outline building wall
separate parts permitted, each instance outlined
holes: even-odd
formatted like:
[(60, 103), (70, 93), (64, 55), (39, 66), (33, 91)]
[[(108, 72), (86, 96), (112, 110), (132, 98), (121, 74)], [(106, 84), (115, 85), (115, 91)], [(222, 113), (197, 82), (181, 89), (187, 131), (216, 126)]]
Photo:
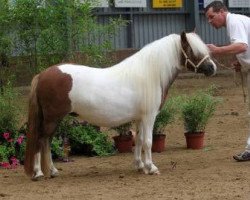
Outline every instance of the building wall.
[[(229, 42), (228, 40), (225, 28), (217, 30), (208, 24), (203, 11), (203, 8), (199, 7), (200, 6), (198, 0), (183, 0), (183, 7), (179, 9), (153, 9), (151, 5), (152, 0), (147, 0), (147, 8), (116, 8), (114, 7), (97, 9), (95, 13), (98, 17), (100, 23), (108, 23), (108, 17), (121, 17), (130, 21), (129, 25), (120, 29), (117, 34), (115, 38), (112, 39), (113, 44), (115, 49), (121, 49), (132, 48), (139, 49), (151, 42), (172, 33), (176, 33), (179, 34), (183, 31), (190, 31), (191, 27), (196, 27), (196, 31), (206, 43), (213, 43), (219, 45), (223, 45)], [(237, 8), (231, 9), (229, 8), (231, 12), (239, 13), (244, 14), (250, 16), (250, 8)]]

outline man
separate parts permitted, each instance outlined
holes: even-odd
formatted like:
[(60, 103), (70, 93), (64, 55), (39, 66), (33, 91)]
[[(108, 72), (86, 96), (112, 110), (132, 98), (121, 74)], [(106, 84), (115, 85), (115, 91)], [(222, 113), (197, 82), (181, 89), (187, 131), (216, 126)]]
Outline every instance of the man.
[[(220, 1), (214, 1), (208, 5), (205, 9), (205, 14), (208, 21), (211, 25), (217, 29), (222, 27), (226, 27), (227, 31), (230, 41), (230, 45), (220, 46), (221, 47), (211, 44), (207, 45), (213, 55), (231, 55), (237, 59), (232, 63), (237, 69), (241, 66), (245, 67), (248, 71), (247, 76), (248, 98), (250, 95), (250, 18), (246, 16), (237, 14), (230, 13), (225, 5)], [(245, 161), (250, 160), (250, 134), (247, 141), (247, 145), (244, 152), (237, 155), (233, 156), (234, 159), (238, 161)], [(249, 102), (249, 110), (250, 108), (250, 104)], [(250, 103), (250, 98), (249, 97), (249, 101)]]

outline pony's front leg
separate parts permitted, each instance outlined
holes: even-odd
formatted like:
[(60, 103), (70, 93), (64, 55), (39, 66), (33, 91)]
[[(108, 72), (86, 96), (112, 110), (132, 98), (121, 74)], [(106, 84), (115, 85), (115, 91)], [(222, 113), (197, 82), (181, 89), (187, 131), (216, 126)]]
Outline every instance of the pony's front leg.
[(157, 167), (153, 164), (152, 159), (152, 154), (151, 150), (152, 146), (152, 141), (153, 137), (152, 132), (153, 128), (154, 120), (150, 121), (151, 122), (144, 123), (144, 130), (143, 134), (144, 134), (143, 146), (145, 157), (145, 173), (148, 174), (160, 174), (160, 173)]
[(44, 177), (44, 175), (41, 169), (41, 153), (39, 152), (35, 154), (35, 158), (34, 169), (34, 175), (32, 176), (32, 180), (36, 181), (39, 180)]
[(142, 160), (142, 153), (143, 137), (143, 130), (142, 123), (140, 123), (139, 127), (137, 124), (137, 133), (135, 143), (135, 149), (134, 153), (135, 159), (135, 166), (138, 171), (141, 172), (144, 170), (144, 164)]

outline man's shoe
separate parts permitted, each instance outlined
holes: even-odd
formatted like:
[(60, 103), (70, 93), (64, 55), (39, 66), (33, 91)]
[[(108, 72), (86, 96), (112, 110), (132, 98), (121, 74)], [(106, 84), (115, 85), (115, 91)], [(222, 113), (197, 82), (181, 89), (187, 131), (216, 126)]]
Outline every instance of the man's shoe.
[(245, 151), (241, 153), (233, 156), (233, 158), (237, 161), (250, 161), (250, 152), (246, 151)]

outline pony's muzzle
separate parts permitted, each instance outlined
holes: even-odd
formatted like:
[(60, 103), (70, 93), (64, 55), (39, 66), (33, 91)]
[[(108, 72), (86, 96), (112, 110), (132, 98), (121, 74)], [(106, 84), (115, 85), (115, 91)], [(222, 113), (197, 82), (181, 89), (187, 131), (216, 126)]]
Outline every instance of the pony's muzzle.
[(212, 64), (208, 63), (210, 64), (206, 64), (201, 66), (197, 69), (197, 73), (202, 73), (206, 76), (211, 76), (215, 74), (216, 72), (216, 67), (214, 67), (214, 64), (210, 63)]

